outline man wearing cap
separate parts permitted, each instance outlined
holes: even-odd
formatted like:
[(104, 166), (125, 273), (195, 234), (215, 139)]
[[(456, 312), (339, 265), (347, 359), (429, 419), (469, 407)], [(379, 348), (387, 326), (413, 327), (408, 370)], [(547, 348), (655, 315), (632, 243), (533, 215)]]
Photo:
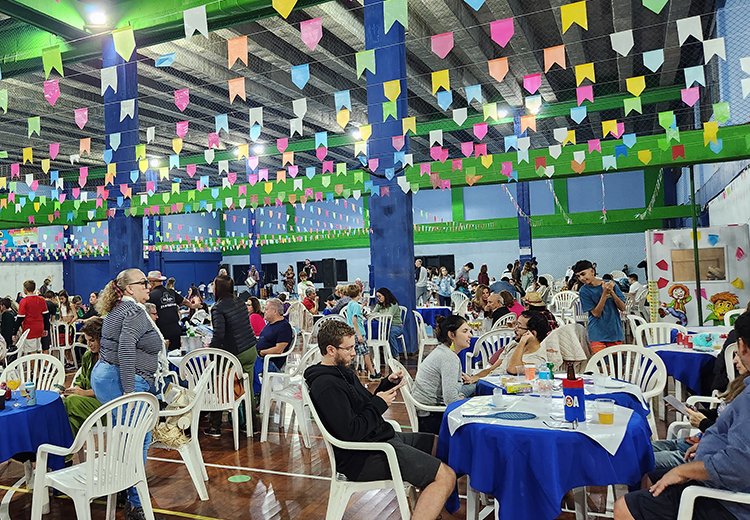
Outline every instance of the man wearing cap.
[(522, 301), (527, 310), (538, 312), (544, 316), (547, 320), (550, 330), (554, 330), (558, 328), (558, 324), (556, 319), (552, 313), (547, 309), (545, 304), (538, 292), (534, 291), (528, 291)]
[(156, 323), (165, 339), (169, 341), (168, 350), (180, 349), (180, 337), (182, 333), (179, 317), (179, 306), (184, 305), (192, 309), (199, 309), (201, 305), (192, 303), (173, 290), (165, 288), (163, 283), (166, 279), (160, 271), (149, 271), (147, 278), (151, 285), (151, 289), (148, 302), (156, 306), (158, 316)]

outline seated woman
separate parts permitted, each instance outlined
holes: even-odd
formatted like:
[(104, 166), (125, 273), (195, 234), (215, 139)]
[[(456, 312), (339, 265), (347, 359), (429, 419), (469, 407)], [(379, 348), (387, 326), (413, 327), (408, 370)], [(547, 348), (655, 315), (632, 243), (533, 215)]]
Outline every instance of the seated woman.
[(476, 289), (474, 298), (471, 302), (471, 310), (475, 316), (483, 316), (488, 309), (488, 301), (491, 291), (487, 285), (479, 284)]
[(250, 322), (256, 337), (259, 337), (266, 323), (259, 299), (253, 296), (251, 296), (246, 303), (250, 316)]
[(397, 359), (400, 351), (397, 338), (403, 334), (403, 322), (401, 318), (401, 313), (398, 301), (388, 288), (382, 287), (376, 291), (377, 303), (373, 311), (375, 313), (381, 313), (393, 315), (389, 337), (390, 348), (393, 357)]
[[(457, 315), (438, 316), (436, 320), (435, 336), (440, 343), (435, 348), (422, 362), (417, 373), (412, 391), (413, 398), (422, 404), (439, 406), (448, 405), (460, 399), (473, 396), (476, 388), (475, 384), (465, 384), (467, 377), (462, 371), (457, 352), (469, 347), (472, 334), (469, 326), (465, 319)], [(443, 412), (419, 412), (419, 431), (438, 434), (443, 416)]]
[(92, 369), (99, 359), (101, 334), (103, 321), (101, 317), (95, 316), (84, 322), (81, 331), (84, 335), (88, 349), (82, 356), (81, 368), (71, 387), (65, 390), (63, 401), (70, 423), (74, 438), (83, 423), (101, 404), (95, 395), (90, 382)]
[(501, 291), (500, 294), (503, 300), (504, 306), (511, 312), (515, 313), (518, 318), (521, 314), (524, 310), (524, 307), (520, 303), (516, 301), (512, 294), (508, 291)]

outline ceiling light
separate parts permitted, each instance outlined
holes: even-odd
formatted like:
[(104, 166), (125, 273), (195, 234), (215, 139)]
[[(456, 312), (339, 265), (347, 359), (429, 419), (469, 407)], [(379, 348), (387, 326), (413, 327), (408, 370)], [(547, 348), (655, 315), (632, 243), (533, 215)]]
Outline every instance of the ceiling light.
[(498, 116), (499, 118), (503, 118), (507, 117), (508, 113), (506, 110), (502, 109), (501, 109), (499, 110), (498, 111)]
[(158, 159), (152, 159), (150, 162), (150, 166), (153, 167), (158, 167), (160, 163)]
[(99, 8), (93, 8), (89, 13), (89, 21), (91, 25), (105, 25), (107, 21), (107, 17), (103, 10)]
[(531, 109), (532, 114), (536, 115), (537, 114), (541, 111), (541, 106), (535, 106), (535, 107)]
[(239, 156), (240, 155), (240, 151), (239, 148), (236, 148), (233, 153), (234, 153), (235, 156)]
[(359, 130), (357, 129), (351, 132), (352, 137), (356, 140), (361, 140), (361, 134)]
[(254, 154), (258, 155), (263, 153), (265, 150), (265, 146), (261, 144), (258, 144), (254, 146), (252, 150)]

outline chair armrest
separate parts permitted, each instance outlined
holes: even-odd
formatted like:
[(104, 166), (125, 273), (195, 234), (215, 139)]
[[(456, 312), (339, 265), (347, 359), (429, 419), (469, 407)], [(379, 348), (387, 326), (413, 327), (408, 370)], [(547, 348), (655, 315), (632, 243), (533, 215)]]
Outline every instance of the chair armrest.
[(689, 422), (675, 421), (670, 424), (667, 433), (666, 439), (671, 440), (681, 438), (680, 434), (687, 430), (688, 434), (683, 436), (684, 437), (689, 436), (690, 432), (694, 429)]
[(270, 360), (274, 358), (285, 358), (291, 353), (291, 349), (279, 354), (268, 354), (263, 356), (263, 368), (264, 374), (268, 372), (268, 368)]
[(698, 403), (709, 404), (720, 404), (723, 400), (715, 397), (703, 396), (695, 395), (697, 396), (690, 396), (687, 400), (687, 404), (694, 405)]
[(694, 502), (699, 497), (704, 497), (746, 504), (750, 504), (750, 494), (717, 489), (693, 485), (685, 488), (682, 492), (677, 520), (691, 520), (693, 511)]
[(445, 412), (447, 406), (427, 405), (423, 404), (413, 400), (414, 405), (416, 409), (424, 411), (433, 412)]
[(37, 456), (39, 457), (42, 453), (55, 455), (62, 456), (66, 456), (75, 452), (71, 448), (67, 448), (50, 444), (41, 444), (37, 449)]
[(401, 425), (396, 421), (392, 419), (387, 419), (386, 422), (390, 424), (396, 432), (401, 432), (402, 430)]

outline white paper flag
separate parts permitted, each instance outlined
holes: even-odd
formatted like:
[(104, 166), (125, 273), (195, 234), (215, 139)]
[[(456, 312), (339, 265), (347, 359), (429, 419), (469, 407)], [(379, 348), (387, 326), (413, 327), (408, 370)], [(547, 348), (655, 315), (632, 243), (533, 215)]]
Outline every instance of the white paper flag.
[(453, 109), (453, 119), (456, 124), (460, 126), (466, 121), (467, 117), (467, 108), (462, 108), (458, 109)]
[(153, 142), (153, 141), (155, 137), (155, 127), (148, 127), (147, 130), (147, 144)]
[(429, 133), (429, 147), (436, 143), (441, 146), (443, 145), (443, 134), (442, 130), (431, 130)]
[(196, 30), (200, 32), (205, 38), (209, 37), (207, 25), (206, 10), (205, 5), (183, 11), (184, 28), (186, 40), (189, 41)]
[(723, 37), (709, 40), (703, 42), (704, 58), (704, 63), (707, 64), (714, 55), (718, 56), (722, 59), (726, 61), (726, 55), (725, 42)]
[(263, 125), (263, 107), (258, 107), (254, 108), (249, 108), (249, 126), (251, 127), (256, 124), (262, 127)]
[(612, 48), (614, 50), (623, 56), (627, 56), (634, 45), (634, 41), (632, 29), (615, 33), (610, 35)]
[(294, 137), (295, 133), (297, 133), (301, 136), (303, 136), (303, 132), (302, 119), (300, 118), (296, 118), (294, 119), (290, 119), (290, 137)]
[(117, 92), (118, 85), (117, 74), (117, 69), (116, 65), (111, 67), (101, 69), (101, 94), (103, 97), (108, 87), (112, 89), (113, 93)]
[(123, 121), (127, 117), (134, 118), (135, 106), (135, 99), (128, 99), (130, 100), (125, 100), (120, 103), (120, 121)]
[(696, 16), (687, 18), (676, 21), (677, 25), (679, 45), (682, 46), (689, 36), (693, 36), (699, 41), (703, 41), (703, 34), (700, 16)]
[(306, 115), (307, 109), (307, 98), (300, 98), (302, 99), (293, 100), (293, 109), (294, 113), (298, 118), (302, 119)]

